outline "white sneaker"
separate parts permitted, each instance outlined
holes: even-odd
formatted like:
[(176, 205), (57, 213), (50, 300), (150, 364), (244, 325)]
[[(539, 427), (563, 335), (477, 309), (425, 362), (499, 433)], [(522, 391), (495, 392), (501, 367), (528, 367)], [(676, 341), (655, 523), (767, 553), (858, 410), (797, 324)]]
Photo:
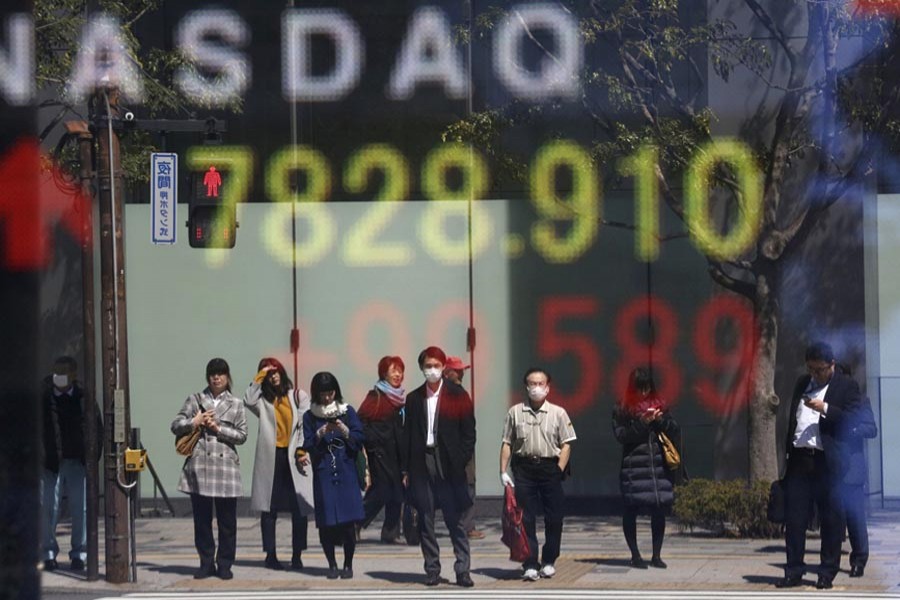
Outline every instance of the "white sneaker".
[(525, 570), (521, 578), (526, 581), (536, 581), (540, 579), (540, 575), (536, 569), (530, 568)]
[(551, 578), (556, 574), (556, 570), (553, 564), (544, 564), (540, 571), (540, 577), (545, 578)]

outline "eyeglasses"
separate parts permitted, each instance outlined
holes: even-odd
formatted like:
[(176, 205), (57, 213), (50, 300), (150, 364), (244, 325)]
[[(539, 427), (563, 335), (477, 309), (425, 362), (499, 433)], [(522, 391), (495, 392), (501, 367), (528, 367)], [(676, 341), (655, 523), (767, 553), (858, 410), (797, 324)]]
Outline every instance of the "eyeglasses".
[(807, 365), (807, 371), (812, 374), (816, 375), (820, 375), (828, 373), (832, 367), (832, 365), (821, 366), (819, 367)]

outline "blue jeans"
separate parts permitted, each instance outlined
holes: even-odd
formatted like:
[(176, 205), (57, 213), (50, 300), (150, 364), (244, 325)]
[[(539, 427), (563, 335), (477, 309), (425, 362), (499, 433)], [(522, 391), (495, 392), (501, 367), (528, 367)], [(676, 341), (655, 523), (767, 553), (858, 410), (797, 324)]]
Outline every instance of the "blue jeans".
[(42, 556), (44, 560), (55, 559), (59, 552), (56, 534), (59, 512), (59, 502), (63, 487), (65, 489), (72, 521), (70, 559), (78, 559), (85, 561), (87, 557), (86, 540), (85, 466), (78, 460), (63, 459), (57, 473), (44, 469), (41, 482), (42, 504)]

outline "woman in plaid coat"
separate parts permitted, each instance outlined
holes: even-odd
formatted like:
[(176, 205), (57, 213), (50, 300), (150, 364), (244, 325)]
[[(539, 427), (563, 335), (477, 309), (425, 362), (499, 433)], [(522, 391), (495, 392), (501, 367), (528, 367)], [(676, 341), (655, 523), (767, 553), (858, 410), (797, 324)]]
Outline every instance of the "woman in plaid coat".
[[(234, 446), (245, 443), (247, 436), (247, 423), (243, 402), (231, 394), (230, 368), (224, 359), (214, 358), (207, 364), (206, 373), (208, 385), (203, 391), (188, 398), (172, 423), (171, 430), (176, 437), (186, 434), (199, 426), (204, 430), (192, 453), (185, 461), (178, 487), (180, 491), (190, 494), (194, 521), (195, 543), (200, 559), (200, 567), (194, 574), (195, 580), (217, 575), (223, 579), (231, 579), (236, 549), (236, 499), (243, 494), (238, 453)], [(219, 532), (218, 556), (212, 529), (212, 515), (214, 504)]]

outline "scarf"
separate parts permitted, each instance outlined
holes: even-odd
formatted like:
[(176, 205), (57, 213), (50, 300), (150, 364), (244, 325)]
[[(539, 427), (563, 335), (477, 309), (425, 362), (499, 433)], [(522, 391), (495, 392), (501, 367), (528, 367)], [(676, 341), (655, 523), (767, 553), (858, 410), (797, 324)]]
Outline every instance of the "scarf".
[(387, 398), (393, 407), (397, 409), (405, 407), (406, 398), (404, 389), (402, 387), (398, 388), (393, 387), (385, 380), (380, 380), (375, 384), (375, 388), (383, 393)]
[(347, 412), (347, 405), (341, 401), (334, 401), (327, 405), (323, 405), (316, 403), (311, 403), (310, 410), (314, 416), (321, 419), (330, 420), (336, 419), (344, 416)]

